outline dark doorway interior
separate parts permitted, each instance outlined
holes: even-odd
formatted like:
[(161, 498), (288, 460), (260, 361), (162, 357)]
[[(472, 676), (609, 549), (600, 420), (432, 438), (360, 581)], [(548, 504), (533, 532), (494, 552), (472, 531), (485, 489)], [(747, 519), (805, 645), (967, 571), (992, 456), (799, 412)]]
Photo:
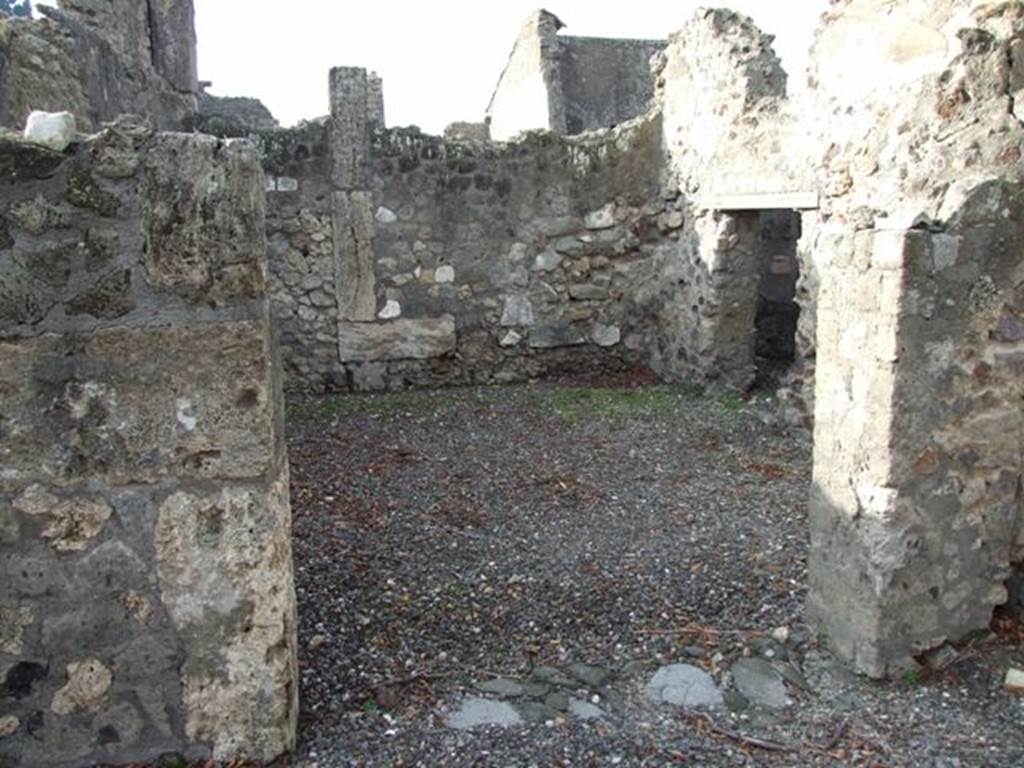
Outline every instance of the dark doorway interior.
[(796, 358), (796, 332), (800, 309), (795, 300), (799, 268), (797, 256), (797, 245), (801, 235), (801, 219), (798, 212), (790, 210), (767, 210), (760, 213), (758, 255), (760, 274), (755, 321), (755, 350), (757, 370), (756, 387), (771, 387), (778, 383), (779, 378)]

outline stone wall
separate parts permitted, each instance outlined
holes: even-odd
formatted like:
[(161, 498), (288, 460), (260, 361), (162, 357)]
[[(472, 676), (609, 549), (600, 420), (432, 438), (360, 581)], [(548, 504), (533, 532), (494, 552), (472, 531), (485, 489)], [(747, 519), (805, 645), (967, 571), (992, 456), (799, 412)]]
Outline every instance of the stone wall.
[[(655, 58), (656, 106), (661, 111), (666, 155), (666, 185), (680, 196), (685, 222), (683, 241), (687, 247), (676, 263), (675, 273), (679, 296), (664, 303), (654, 357), (655, 369), (668, 378), (714, 382), (742, 390), (754, 382), (756, 367), (754, 326), (759, 294), (770, 266), (763, 261), (770, 245), (762, 240), (762, 217), (773, 211), (817, 208), (816, 184), (805, 144), (798, 139), (804, 128), (788, 110), (786, 75), (767, 37), (744, 16), (722, 9), (699, 11), (693, 20), (670, 38), (666, 50)], [(805, 332), (813, 336), (813, 292), (804, 291), (797, 300), (808, 308)], [(806, 248), (797, 248), (797, 271), (813, 275)], [(803, 366), (804, 346), (796, 348), (796, 368)]]
[(508, 140), (525, 131), (543, 129), (564, 135), (575, 135), (588, 131), (610, 128), (644, 114), (654, 93), (654, 83), (649, 63), (652, 56), (666, 46), (664, 41), (610, 39), (560, 36), (557, 31), (564, 26), (558, 18), (542, 9), (531, 15), (524, 24), (506, 66), (500, 77), (487, 110), (491, 138)]
[(758, 210), (799, 209), (803, 236), (796, 248), (801, 312), (796, 336), (797, 372), (793, 394), (815, 382), (815, 455), (809, 609), (837, 652), (866, 674), (885, 677), (914, 666), (914, 656), (987, 626), (994, 607), (1006, 600), (1005, 583), (1022, 556), (1020, 385), (1013, 367), (1019, 354), (1020, 202), (1022, 127), (1018, 96), (1024, 85), (1024, 4), (956, 1), (899, 6), (880, 0), (855, 0), (832, 7), (818, 36), (809, 92), (791, 101), (770, 40), (744, 17), (722, 10), (702, 11), (672, 39), (655, 67), (671, 190), (678, 190), (684, 221), (676, 277), (684, 301), (665, 301), (654, 356), (655, 367), (666, 376), (745, 382), (747, 299), (753, 288), (749, 257)]
[(287, 461), (283, 447), (280, 373), (271, 334), (265, 285), (264, 192), (258, 159), (250, 145), (181, 134), (154, 134), (144, 123), (120, 122), (65, 155), (7, 140), (0, 144), (0, 604), (0, 762), (31, 768), (148, 761), (167, 751), (202, 756), (272, 758), (293, 745), (296, 713), (295, 612), (291, 567)]
[(489, 125), (485, 122), (474, 123), (474, 122), (457, 121), (450, 124), (446, 127), (443, 134), (444, 138), (453, 141), (478, 141), (485, 142), (490, 140), (490, 134)]
[(199, 84), (200, 88), (197, 100), (197, 113), (195, 117), (195, 131), (223, 138), (246, 138), (258, 131), (276, 129), (279, 124), (267, 107), (258, 99), (246, 97), (225, 97), (212, 95), (206, 91), (212, 83), (204, 82)]
[(815, 486), (812, 522), (812, 610), (839, 650), (869, 674), (881, 676), (914, 666), (913, 656), (987, 626), (995, 606), (1004, 603), (1012, 563), (1024, 560), (1024, 523), (1019, 502), (1024, 424), (1021, 411), (1020, 344), (1024, 337), (1020, 286), (1024, 272), (1017, 243), (1024, 232), (1024, 199), (1019, 186), (994, 181), (973, 190), (940, 231), (864, 231), (857, 238), (854, 252), (837, 257), (822, 285)]
[(95, 130), (104, 122), (126, 113), (145, 115), (160, 129), (175, 130), (190, 129), (196, 108), (197, 78), (192, 0), (61, 0), (58, 8), (39, 6), (46, 17), (40, 20), (1, 18), (0, 28), (0, 126), (21, 128), (31, 110), (74, 113), (82, 130)]
[(661, 144), (658, 120), (638, 121), (609, 133), (574, 139), (535, 133), (511, 144), (448, 140), (407, 129), (368, 129), (358, 120), (361, 70), (336, 70), (343, 78), (332, 118), (293, 130), (263, 133), (265, 164), (271, 189), (268, 222), (275, 315), (280, 319), (289, 386), (310, 389), (348, 388), (371, 389), (520, 380), (564, 371), (619, 369), (647, 362), (653, 319), (644, 297), (657, 283), (683, 224), (674, 199), (663, 200), (660, 193)]
[[(817, 113), (829, 115), (828, 138), (818, 142), (824, 200), (820, 233), (815, 473), (812, 507), (811, 612), (829, 633), (833, 646), (869, 675), (892, 674), (912, 665), (914, 655), (988, 625), (993, 607), (1005, 601), (1011, 563), (1022, 560), (1021, 471), (1020, 307), (1021, 157), (1024, 135), (1017, 96), (1024, 87), (1024, 3), (943, 2), (901, 8), (896, 19), (890, 3), (860, 0), (834, 10), (818, 40), (815, 95)], [(831, 57), (853, 37), (872, 40), (868, 57), (887, 73), (838, 67)], [(862, 35), (867, 30), (886, 30), (876, 37)]]
[(561, 123), (558, 108), (561, 102), (560, 86), (555, 58), (557, 43), (557, 31), (564, 25), (558, 18), (546, 11), (538, 10), (524, 22), (505, 68), (501, 74), (486, 111), (491, 139), (502, 141), (511, 139), (521, 132), (532, 130), (548, 130)]
[(384, 96), (384, 87), (383, 80), (376, 72), (370, 72), (367, 77), (367, 118), (371, 125), (375, 125), (384, 129), (386, 122)]
[(655, 92), (650, 66), (650, 58), (667, 46), (664, 40), (628, 40), (567, 36), (559, 36), (558, 62), (564, 109), (564, 133), (570, 135), (612, 127), (643, 114), (647, 109)]

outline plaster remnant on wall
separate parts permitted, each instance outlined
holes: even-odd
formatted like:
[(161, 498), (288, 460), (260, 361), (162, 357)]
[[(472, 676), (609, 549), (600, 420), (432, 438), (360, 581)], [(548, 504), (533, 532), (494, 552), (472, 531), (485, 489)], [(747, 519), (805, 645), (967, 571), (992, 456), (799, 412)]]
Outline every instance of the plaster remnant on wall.
[(41, 485), (36, 484), (26, 488), (14, 502), (14, 509), (28, 515), (41, 516), (50, 514), (59, 504), (58, 499), (50, 493)]
[(119, 599), (122, 604), (132, 615), (139, 624), (145, 626), (153, 612), (153, 607), (148, 598), (134, 591), (130, 591), (120, 595)]
[[(178, 630), (186, 640), (187, 656), (182, 671), (187, 732), (192, 740), (213, 742), (215, 759), (252, 755), (278, 754), (293, 747), (296, 711), (295, 690), (291, 684), (295, 674), (295, 598), (291, 583), (291, 550), (288, 535), (287, 477), (285, 473), (269, 491), (258, 486), (225, 486), (218, 494), (176, 492), (161, 505), (154, 535), (162, 600)], [(218, 644), (209, 646), (210, 637), (222, 638)]]
[(34, 616), (31, 607), (27, 606), (8, 607), (0, 605), (0, 652), (13, 655), (20, 655), (23, 650), (23, 634), (34, 622)]
[(43, 537), (50, 540), (53, 547), (59, 552), (72, 552), (84, 550), (92, 539), (97, 536), (112, 513), (112, 509), (106, 501), (84, 498), (62, 502), (51, 514), (51, 521), (43, 531)]
[(33, 485), (14, 501), (15, 509), (30, 515), (48, 517), (48, 522), (41, 535), (50, 541), (54, 549), (59, 552), (71, 552), (84, 550), (90, 541), (100, 532), (112, 513), (111, 506), (104, 501), (88, 497), (59, 499), (40, 485)]
[(176, 416), (179, 423), (186, 431), (191, 432), (195, 430), (198, 424), (198, 418), (194, 404), (191, 399), (185, 398), (178, 398), (176, 405)]
[(113, 676), (110, 670), (97, 659), (87, 659), (70, 663), (66, 669), (68, 682), (55, 693), (51, 705), (51, 711), (58, 715), (65, 716), (81, 712), (94, 712), (99, 708), (112, 684)]

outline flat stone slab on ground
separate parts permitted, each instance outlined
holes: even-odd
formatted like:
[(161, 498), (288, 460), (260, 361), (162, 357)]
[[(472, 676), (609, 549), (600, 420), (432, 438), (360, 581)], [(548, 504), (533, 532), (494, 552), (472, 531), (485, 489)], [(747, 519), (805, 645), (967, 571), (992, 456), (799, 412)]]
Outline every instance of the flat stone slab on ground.
[(559, 717), (562, 713), (552, 709), (540, 703), (527, 701), (522, 703), (516, 707), (526, 721), (532, 723), (542, 723)]
[(724, 703), (722, 694), (712, 678), (707, 672), (691, 665), (683, 664), (675, 664), (662, 667), (655, 674), (646, 687), (647, 696), (656, 703), (667, 703), (687, 708), (705, 708), (710, 709), (722, 707)]
[(572, 715), (582, 720), (590, 720), (601, 719), (606, 715), (603, 710), (589, 702), (578, 699), (571, 699), (569, 703), (569, 710)]
[(480, 698), (469, 698), (464, 701), (458, 711), (452, 713), (446, 719), (446, 723), (449, 727), (459, 730), (468, 730), (482, 726), (494, 726), (507, 727), (523, 724), (523, 719), (514, 707), (504, 702)]
[(544, 666), (546, 667), (538, 667), (530, 674), (533, 680), (558, 686), (572, 688), (576, 686), (576, 681), (566, 675), (557, 668)]
[(745, 658), (737, 661), (732, 668), (733, 678), (737, 688), (751, 703), (773, 709), (782, 709), (790, 705), (790, 700), (787, 695), (783, 677), (769, 661), (757, 658)]
[(569, 698), (564, 692), (557, 691), (547, 695), (544, 702), (547, 707), (555, 710), (564, 711), (568, 709), (570, 704)]
[(610, 680), (611, 676), (609, 671), (600, 667), (577, 663), (568, 668), (568, 672), (574, 677), (586, 685), (592, 687), (600, 687), (606, 684)]

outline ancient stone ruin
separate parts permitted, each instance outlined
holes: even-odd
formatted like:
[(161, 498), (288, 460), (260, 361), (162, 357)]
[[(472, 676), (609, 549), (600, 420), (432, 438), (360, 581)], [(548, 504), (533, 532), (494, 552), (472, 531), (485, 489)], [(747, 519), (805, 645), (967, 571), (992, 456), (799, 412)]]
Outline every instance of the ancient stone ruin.
[[(543, 11), (527, 20), (481, 123), (456, 125), (443, 138), (385, 125), (382, 82), (361, 68), (338, 67), (330, 72), (330, 115), (284, 129), (258, 104), (207, 97), (197, 82), (191, 0), (65, 0), (43, 20), (0, 19), (0, 250), (0, 760), (30, 767), (148, 759), (171, 750), (194, 756), (274, 758), (294, 745), (297, 693), (287, 460), (282, 441), (282, 391), (376, 390), (525, 380), (570, 371), (609, 371), (645, 366), (666, 380), (742, 390), (768, 378), (782, 383), (792, 419), (814, 425), (809, 613), (839, 656), (872, 678), (898, 675), (921, 653), (987, 625), (1024, 553), (1021, 499), (1024, 382), (1023, 3), (956, 0), (898, 4), (874, 0), (834, 2), (819, 27), (807, 89), (792, 97), (769, 37), (731, 10), (703, 10), (664, 42), (595, 40), (558, 35), (559, 20)], [(34, 110), (74, 113), (80, 133), (69, 146), (46, 147), (18, 135)]]
[(494, 140), (507, 140), (526, 130), (549, 130), (560, 135), (573, 135), (617, 125), (645, 112), (654, 93), (654, 80), (650, 67), (651, 56), (667, 47), (665, 41), (586, 38), (557, 34), (564, 25), (556, 16), (542, 10), (532, 15), (524, 25), (488, 105), (485, 121)]
[(12, 140), (4, 140), (5, 249), (2, 282), (3, 502), (4, 577), (2, 610), (5, 711), (22, 721), (12, 743), (24, 765), (79, 764), (111, 742), (178, 749), (185, 741), (210, 745), (216, 754), (270, 754), (290, 746), (295, 713), (294, 604), (288, 531), (287, 464), (282, 445), (280, 383), (265, 291), (264, 199), (258, 158), (251, 147), (194, 134), (156, 134), (144, 124), (122, 120), (64, 154)]

